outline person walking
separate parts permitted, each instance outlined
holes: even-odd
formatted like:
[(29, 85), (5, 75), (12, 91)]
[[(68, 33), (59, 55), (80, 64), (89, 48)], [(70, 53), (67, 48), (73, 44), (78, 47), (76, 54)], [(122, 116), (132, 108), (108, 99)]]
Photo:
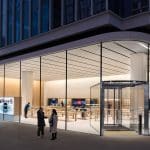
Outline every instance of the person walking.
[(44, 117), (45, 119), (43, 109), (41, 106), (37, 112), (37, 126), (38, 124), (37, 136), (41, 136), (42, 139), (44, 136), (44, 132), (45, 122)]
[(57, 124), (58, 120), (57, 113), (56, 109), (52, 109), (52, 112), (49, 119), (50, 133), (52, 133), (52, 135), (51, 140), (55, 140), (57, 137)]
[(27, 114), (30, 107), (30, 102), (29, 102), (25, 105), (24, 110), (24, 117), (27, 118)]

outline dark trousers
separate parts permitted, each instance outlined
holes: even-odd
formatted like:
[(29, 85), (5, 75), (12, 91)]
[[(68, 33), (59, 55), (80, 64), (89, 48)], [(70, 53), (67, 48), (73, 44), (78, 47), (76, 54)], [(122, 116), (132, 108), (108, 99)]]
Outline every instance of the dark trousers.
[(57, 137), (57, 132), (53, 133), (52, 132), (52, 136), (51, 140), (55, 140)]
[(24, 113), (24, 117), (27, 118), (27, 110), (25, 110)]
[(37, 136), (44, 135), (44, 126), (38, 126), (37, 135)]

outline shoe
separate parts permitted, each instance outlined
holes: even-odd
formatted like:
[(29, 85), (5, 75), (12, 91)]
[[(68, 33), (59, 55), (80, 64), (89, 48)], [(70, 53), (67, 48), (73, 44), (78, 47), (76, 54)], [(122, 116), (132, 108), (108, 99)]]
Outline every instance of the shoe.
[(54, 133), (54, 138), (57, 139), (57, 133), (58, 132)]
[(51, 140), (55, 140), (55, 133), (52, 133), (52, 137)]

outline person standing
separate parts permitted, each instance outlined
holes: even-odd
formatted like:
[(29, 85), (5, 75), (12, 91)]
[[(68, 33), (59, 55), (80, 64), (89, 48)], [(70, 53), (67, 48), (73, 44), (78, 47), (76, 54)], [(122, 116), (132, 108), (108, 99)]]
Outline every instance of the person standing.
[(43, 109), (41, 106), (37, 112), (37, 126), (38, 124), (37, 136), (41, 136), (42, 139), (44, 136), (44, 129), (45, 125), (44, 114)]
[(24, 117), (27, 118), (27, 114), (30, 107), (30, 102), (29, 102), (25, 105), (24, 110)]
[(57, 124), (58, 120), (57, 113), (56, 109), (52, 109), (52, 111), (51, 115), (49, 119), (50, 133), (52, 133), (52, 137), (51, 140), (55, 140), (57, 137)]

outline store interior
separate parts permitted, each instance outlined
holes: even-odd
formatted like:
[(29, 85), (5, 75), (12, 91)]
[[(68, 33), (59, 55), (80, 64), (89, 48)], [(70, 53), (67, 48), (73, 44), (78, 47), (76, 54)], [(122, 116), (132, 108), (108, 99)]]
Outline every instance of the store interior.
[[(103, 114), (104, 122), (104, 131), (114, 130), (118, 128), (118, 130), (137, 131), (138, 115), (144, 112), (144, 85), (147, 80), (147, 70), (149, 65), (147, 61), (148, 51), (148, 47), (146, 43), (135, 41), (110, 41), (112, 42), (96, 43), (92, 45), (83, 46), (76, 48), (55, 53), (43, 54), (45, 55), (32, 58), (24, 59), (20, 61), (0, 65), (0, 109), (3, 109), (4, 102), (7, 102), (9, 107), (10, 100), (3, 101), (4, 97), (13, 99), (14, 105), (12, 109), (13, 113), (4, 112), (4, 109), (0, 113), (0, 120), (23, 122), (21, 123), (37, 124), (37, 111), (41, 105), (43, 107), (46, 119), (46, 125), (49, 126), (47, 118), (49, 117), (53, 108), (57, 110), (59, 120), (58, 123), (58, 128), (62, 129), (95, 134), (100, 134), (101, 119), (100, 119)], [(125, 87), (108, 88), (104, 90), (104, 113), (101, 115), (101, 93), (101, 81), (143, 81), (143, 83), (139, 85), (131, 86), (131, 84)], [(31, 105), (28, 114), (28, 118), (24, 118), (23, 112), (25, 104), (29, 102)]]

